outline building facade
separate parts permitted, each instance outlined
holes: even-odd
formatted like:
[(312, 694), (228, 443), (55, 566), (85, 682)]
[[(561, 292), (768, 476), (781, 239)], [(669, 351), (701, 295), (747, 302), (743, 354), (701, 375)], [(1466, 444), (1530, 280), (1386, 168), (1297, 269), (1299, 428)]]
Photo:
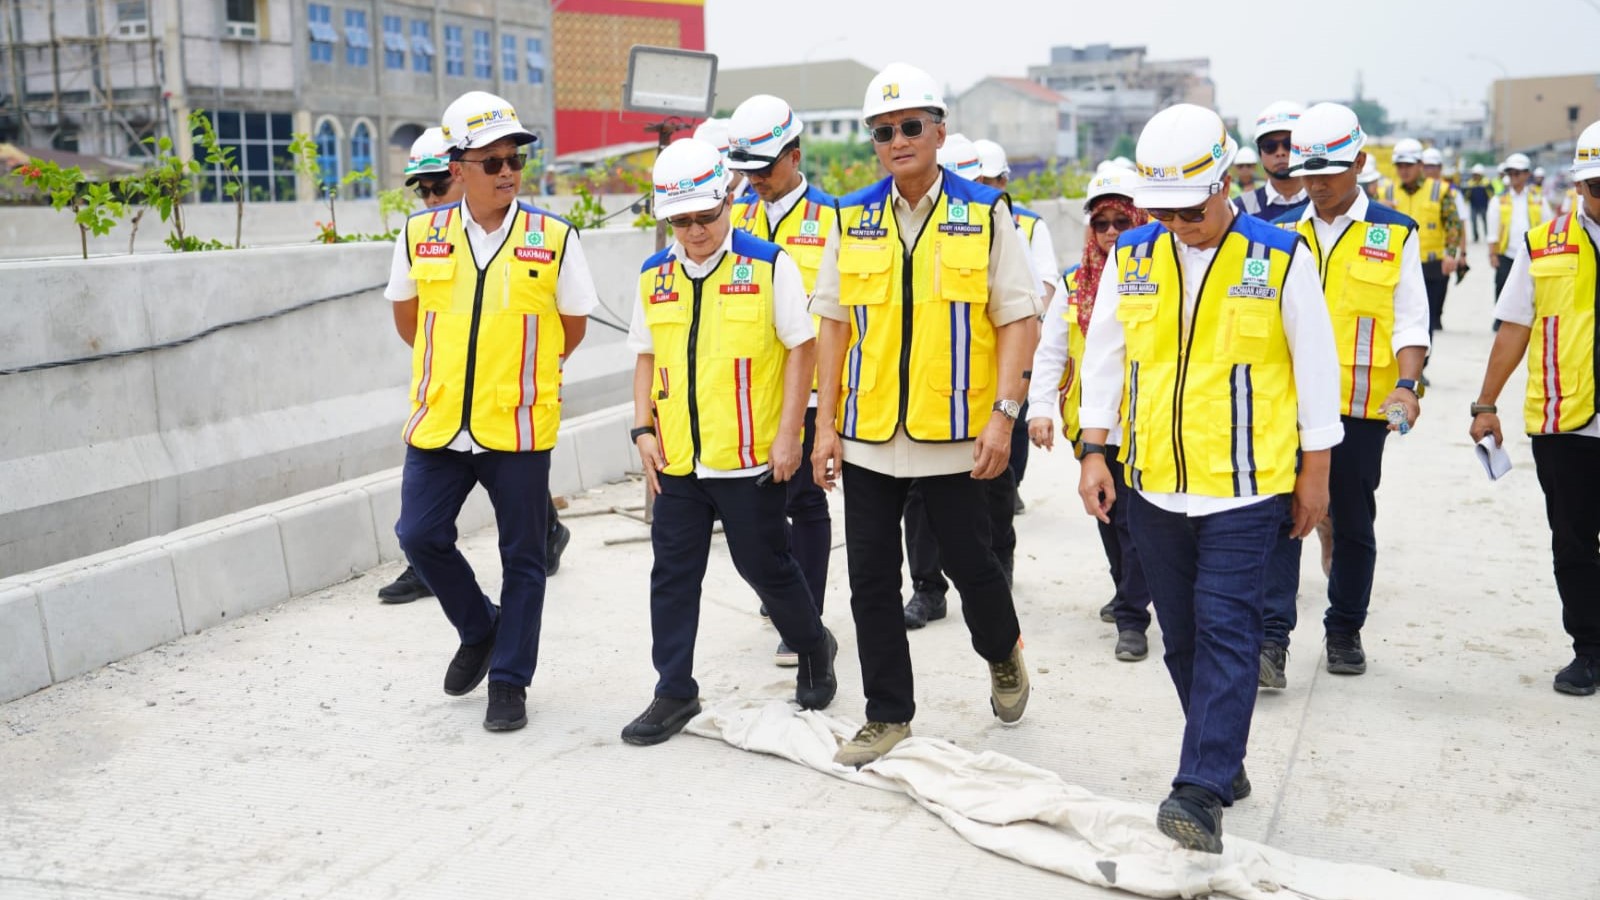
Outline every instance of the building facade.
[(1560, 148), (1570, 151), (1577, 135), (1589, 124), (1600, 118), (1600, 72), (1559, 76), (1521, 78), (1497, 80), (1491, 84), (1489, 102), (1489, 126), (1494, 148), (1503, 155), (1518, 151), (1532, 153)]
[(987, 77), (954, 99), (951, 112), (952, 128), (973, 139), (987, 138), (1002, 144), (1010, 161), (1039, 162), (1074, 160), (1078, 155), (1077, 121), (1072, 105), (1067, 98), (1040, 84), (1021, 78)]

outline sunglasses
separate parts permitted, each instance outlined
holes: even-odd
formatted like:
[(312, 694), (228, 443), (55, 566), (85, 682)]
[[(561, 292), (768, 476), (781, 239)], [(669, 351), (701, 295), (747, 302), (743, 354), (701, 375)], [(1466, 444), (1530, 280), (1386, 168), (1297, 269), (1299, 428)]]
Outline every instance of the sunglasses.
[(668, 224), (677, 229), (687, 229), (697, 226), (705, 227), (713, 224), (721, 217), (725, 204), (720, 204), (714, 209), (698, 214), (671, 217), (667, 219)]
[(1172, 221), (1176, 217), (1186, 223), (1195, 224), (1203, 221), (1207, 214), (1205, 203), (1198, 206), (1182, 209), (1151, 209), (1145, 210), (1151, 217), (1163, 223)]
[(1271, 154), (1290, 149), (1290, 139), (1286, 137), (1284, 138), (1267, 138), (1256, 141), (1258, 152), (1265, 154)]
[(764, 178), (769, 177), (782, 157), (770, 160), (742, 149), (730, 150), (729, 158), (734, 161), (743, 162), (761, 161), (767, 163), (759, 168), (742, 170), (747, 177), (755, 177)]
[(520, 172), (526, 164), (526, 158), (522, 153), (509, 156), (499, 157), (489, 157), (481, 159), (460, 159), (459, 162), (476, 164), (481, 166), (485, 174), (493, 176), (500, 173), (503, 167), (509, 166), (511, 172)]
[(1600, 199), (1600, 179), (1591, 179), (1586, 181), (1578, 182), (1579, 187), (1586, 190), (1592, 198)]
[(1092, 219), (1089, 225), (1096, 234), (1101, 234), (1113, 229), (1120, 233), (1129, 230), (1133, 224), (1131, 219), (1125, 216), (1112, 219)]
[(418, 183), (413, 189), (416, 196), (425, 201), (431, 197), (437, 197), (441, 198), (449, 192), (452, 186), (452, 182), (449, 178), (431, 183)]
[(937, 123), (933, 120), (920, 117), (906, 119), (897, 124), (890, 124), (875, 126), (869, 129), (874, 143), (885, 144), (891, 142), (894, 138), (896, 131), (908, 139), (914, 139), (922, 136), (930, 125)]

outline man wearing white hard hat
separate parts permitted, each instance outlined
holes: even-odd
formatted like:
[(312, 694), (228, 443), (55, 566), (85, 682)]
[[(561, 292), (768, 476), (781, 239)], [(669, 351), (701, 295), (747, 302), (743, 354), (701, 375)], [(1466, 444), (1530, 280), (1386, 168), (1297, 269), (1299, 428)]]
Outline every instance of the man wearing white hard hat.
[(1380, 195), (1384, 204), (1415, 222), (1429, 309), (1429, 333), (1439, 330), (1450, 276), (1465, 260), (1466, 250), (1463, 227), (1457, 205), (1456, 193), (1450, 185), (1436, 177), (1424, 175), (1430, 158), (1443, 163), (1438, 150), (1424, 150), (1418, 140), (1407, 138), (1397, 141), (1391, 154), (1398, 180), (1385, 188)]
[[(1118, 236), (1146, 222), (1148, 217), (1132, 203), (1133, 190), (1138, 181), (1137, 173), (1112, 167), (1100, 172), (1087, 184), (1084, 211), (1089, 217), (1081, 258), (1064, 272), (1064, 289), (1053, 298), (1043, 323), (1041, 338), (1033, 360), (1027, 430), (1034, 445), (1052, 451), (1057, 430), (1069, 441), (1076, 457), (1081, 446), (1079, 411), (1085, 338), (1100, 280), (1115, 277), (1115, 266), (1111, 264)], [(1119, 661), (1134, 662), (1147, 658), (1150, 598), (1134, 542), (1127, 525), (1126, 504), (1114, 504), (1109, 523), (1096, 522), (1114, 586), (1113, 598), (1098, 611), (1102, 620), (1116, 625), (1118, 637), (1112, 653)], [(1125, 472), (1114, 456), (1121, 443), (1121, 428), (1115, 428), (1107, 439), (1105, 458), (1118, 490), (1126, 489)]]
[(1254, 138), (1259, 161), (1268, 174), (1268, 183), (1251, 191), (1242, 193), (1232, 202), (1237, 210), (1271, 223), (1285, 216), (1298, 215), (1307, 203), (1303, 189), (1296, 178), (1289, 173), (1289, 133), (1304, 107), (1294, 101), (1277, 101), (1262, 110), (1254, 122)]
[(1480, 164), (1473, 164), (1462, 191), (1466, 196), (1470, 213), (1471, 231), (1471, 240), (1477, 243), (1487, 234), (1487, 212), (1494, 188), (1487, 178), (1485, 167)]
[[(693, 132), (693, 137), (717, 148), (726, 167), (731, 149), (730, 120), (717, 118), (704, 120)], [(728, 170), (728, 195), (737, 199), (748, 192), (748, 184), (742, 171)]]
[[(1243, 765), (1256, 693), (1265, 589), (1274, 545), (1286, 527), (1296, 539), (1309, 533), (1327, 510), (1329, 449), (1340, 440), (1337, 351), (1314, 262), (1297, 235), (1236, 211), (1227, 199), (1228, 172), (1237, 148), (1215, 111), (1181, 103), (1158, 112), (1145, 127), (1136, 146), (1141, 182), (1133, 199), (1158, 221), (1118, 237), (1114, 277), (1102, 278), (1088, 330), (1083, 373), (1080, 496), (1088, 513), (1109, 524), (1112, 506), (1123, 502), (1165, 643), (1164, 658), (1186, 716), (1178, 770), (1157, 817), (1160, 829), (1186, 849), (1220, 852), (1222, 807), (1250, 793)], [(1120, 425), (1123, 430), (1120, 454), (1131, 491), (1120, 492), (1105, 460), (1107, 436)]]
[(1545, 182), (1546, 173), (1543, 167), (1535, 167), (1531, 174), (1530, 182), (1536, 187), (1542, 190)]
[[(441, 130), (449, 147), (451, 176), (465, 187), (462, 202), (411, 215), (397, 242), (386, 296), (397, 305), (414, 303), (413, 366), (398, 535), (400, 546), (459, 633), (461, 644), (445, 675), (445, 692), (459, 697), (489, 678), (486, 728), (501, 732), (526, 725), (525, 698), (537, 661), (547, 567), (547, 506), (533, 499), (547, 496), (550, 457), (561, 419), (561, 366), (581, 340), (598, 297), (574, 227), (557, 216), (517, 200), (525, 158), (521, 148), (537, 141), (505, 99), (476, 90), (463, 95), (445, 109)], [(499, 608), (487, 598), (456, 544), (456, 515), (474, 484), (482, 484), (495, 507), (503, 574)]]
[(726, 172), (716, 148), (697, 139), (675, 141), (662, 151), (653, 167), (654, 213), (672, 227), (674, 242), (644, 262), (627, 342), (636, 354), (633, 439), (655, 501), (651, 532), (653, 558), (650, 586), (652, 656), (658, 679), (650, 705), (621, 731), (624, 742), (640, 745), (660, 744), (678, 732), (700, 709), (693, 665), (702, 591), (715, 521), (721, 519), (735, 569), (760, 598), (785, 644), (799, 654), (794, 698), (802, 709), (825, 709), (837, 689), (832, 665), (838, 644), (822, 624), (802, 570), (789, 546), (785, 482), (807, 475), (800, 447), (815, 353), (815, 337), (800, 271), (783, 248), (732, 227)]
[(975, 651), (989, 664), (991, 708), (1003, 724), (1017, 723), (1024, 713), (1030, 690), (1012, 593), (991, 543), (985, 484), (1005, 471), (1039, 312), (1036, 277), (1003, 193), (944, 173), (937, 162), (947, 108), (938, 83), (923, 70), (894, 62), (871, 80), (863, 100), (863, 118), (889, 178), (840, 199), (840, 244), (830, 245), (811, 308), (824, 319), (820, 333), (818, 436), (812, 459), (814, 478), (827, 489), (843, 478), (852, 608), (863, 675), (867, 722), (834, 758), (841, 764), (860, 766), (875, 760), (908, 735), (915, 708), (912, 668), (901, 602), (900, 521), (908, 490), (921, 491), (947, 573), (958, 590)]
[[(1326, 102), (1309, 108), (1294, 127), (1292, 164), (1313, 202), (1295, 223), (1321, 276), (1336, 343), (1341, 349), (1339, 403), (1343, 440), (1332, 448), (1329, 481), (1332, 551), (1324, 623), (1327, 672), (1357, 676), (1367, 669), (1361, 636), (1370, 604), (1377, 552), (1374, 525), (1385, 441), (1390, 431), (1405, 433), (1420, 416), (1421, 372), (1429, 344), (1429, 308), (1418, 223), (1410, 217), (1368, 199), (1356, 180), (1367, 155), (1362, 149), (1367, 138), (1351, 108)], [(1284, 538), (1279, 541), (1266, 603), (1260, 681), (1263, 687), (1282, 688), (1289, 636), (1295, 625), (1301, 543)]]
[[(728, 167), (745, 175), (752, 189), (733, 203), (732, 221), (736, 228), (779, 245), (798, 266), (807, 295), (814, 289), (828, 237), (837, 223), (836, 198), (809, 183), (801, 170), (803, 122), (785, 100), (769, 95), (755, 95), (737, 106), (729, 122), (730, 144)], [(825, 494), (804, 471), (785, 482), (787, 497), (786, 513), (790, 523), (790, 549), (800, 565), (819, 616), (823, 611), (832, 537), (831, 518)], [(813, 381), (801, 443), (802, 460), (809, 460), (815, 437), (816, 400)], [(780, 640), (774, 659), (781, 666), (798, 665), (798, 652)]]
[(1540, 188), (1530, 183), (1532, 163), (1525, 153), (1511, 153), (1501, 166), (1507, 183), (1505, 189), (1489, 207), (1487, 229), (1492, 241), (1489, 250), (1491, 264), (1496, 268), (1495, 293), (1498, 298), (1509, 275), (1514, 253), (1521, 244), (1529, 230), (1549, 220), (1551, 216)]
[(1257, 190), (1256, 171), (1260, 161), (1257, 151), (1250, 147), (1246, 146), (1240, 148), (1232, 168), (1233, 174), (1233, 183), (1230, 189), (1231, 198), (1236, 198), (1245, 193), (1253, 193)]
[(1580, 202), (1575, 209), (1530, 229), (1521, 244), (1513, 248), (1513, 262), (1494, 311), (1500, 326), (1492, 347), (1480, 393), (1471, 407), (1470, 439), (1478, 443), (1490, 437), (1497, 445), (1504, 441), (1496, 403), (1505, 384), (1525, 357), (1527, 371), (1523, 418), (1545, 502), (1557, 592), (1561, 600), (1563, 626), (1571, 638), (1575, 658), (1554, 677), (1554, 690), (1573, 696), (1593, 695), (1600, 680), (1600, 477), (1600, 416), (1596, 416), (1596, 385), (1600, 370), (1600, 342), (1596, 329), (1600, 280), (1600, 127), (1600, 120), (1587, 127), (1577, 138), (1571, 174)]

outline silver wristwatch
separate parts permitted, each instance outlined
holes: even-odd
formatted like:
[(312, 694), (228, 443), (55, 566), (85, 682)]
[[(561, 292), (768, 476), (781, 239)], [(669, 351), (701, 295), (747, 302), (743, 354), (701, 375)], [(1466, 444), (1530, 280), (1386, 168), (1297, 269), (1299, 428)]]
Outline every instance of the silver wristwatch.
[(1021, 405), (1018, 401), (1009, 399), (1000, 399), (995, 402), (992, 408), (993, 410), (1001, 413), (1009, 419), (1015, 421), (1019, 417), (1021, 409)]

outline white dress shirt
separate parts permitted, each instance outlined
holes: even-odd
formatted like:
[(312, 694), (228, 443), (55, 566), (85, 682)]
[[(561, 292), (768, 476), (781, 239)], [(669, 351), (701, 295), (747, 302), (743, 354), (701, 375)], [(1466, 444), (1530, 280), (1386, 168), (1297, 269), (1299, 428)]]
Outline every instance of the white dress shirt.
[[(1032, 236), (1028, 239), (1029, 253), (1035, 270), (1042, 285), (1049, 285), (1053, 288), (1052, 299), (1064, 293), (1065, 289), (1061, 274), (1058, 268), (1051, 234), (1048, 225), (1041, 216), (1036, 222)], [(1044, 292), (1040, 290), (1041, 298)]]
[[(1059, 384), (1068, 356), (1070, 331), (1077, 327), (1076, 318), (1068, 319), (1068, 297), (1064, 288), (1053, 296), (1041, 327), (1041, 335), (1032, 363), (1032, 379), (1030, 383), (1028, 418), (1048, 418), (1054, 430), (1059, 432), (1063, 424), (1059, 406)], [(1121, 445), (1121, 428), (1120, 423), (1110, 431), (1106, 443), (1110, 445)], [(1081, 380), (1083, 361), (1079, 360), (1077, 377)]]
[[(801, 200), (808, 188), (808, 182), (802, 173), (798, 186), (775, 202), (771, 203), (762, 202), (769, 229), (773, 229)], [(770, 234), (757, 236), (770, 240)]]
[[(577, 233), (574, 229), (568, 235), (557, 275), (556, 296), (558, 314), (564, 316), (589, 316), (598, 305), (598, 295)], [(515, 202), (508, 207), (504, 219), (494, 231), (486, 231), (469, 212), (464, 198), (456, 214), (464, 217), (464, 229), (476, 268), (481, 272), (500, 251), (520, 207)], [(383, 296), (394, 302), (410, 301), (419, 297), (416, 283), (410, 276), (411, 262), (407, 228), (402, 227), (396, 239), (389, 280)], [(464, 428), (457, 433), (445, 449), (456, 451), (479, 453), (486, 452)]]
[[(1286, 196), (1278, 192), (1272, 179), (1268, 179), (1265, 185), (1265, 196), (1268, 206), (1287, 206), (1297, 204), (1307, 199), (1307, 194), (1303, 187), (1291, 196)], [(1297, 178), (1294, 183), (1300, 184)]]
[[(1513, 255), (1515, 248), (1524, 243), (1525, 236), (1530, 227), (1530, 208), (1532, 183), (1520, 192), (1512, 191), (1508, 186), (1506, 195), (1510, 197), (1510, 219), (1506, 256)], [(1500, 197), (1491, 197), (1487, 213), (1487, 232), (1489, 240), (1495, 241), (1501, 229)], [(1542, 211), (1542, 221), (1546, 221), (1551, 217), (1548, 207), (1542, 198), (1538, 202)]]
[[(773, 323), (777, 336), (786, 348), (793, 348), (815, 339), (814, 325), (807, 310), (807, 297), (798, 267), (788, 253), (780, 251), (774, 262), (773, 285)], [(717, 268), (725, 254), (730, 252), (734, 229), (730, 227), (721, 247), (701, 264), (688, 258), (681, 244), (674, 241), (670, 248), (685, 276), (697, 280), (706, 278)], [(641, 293), (631, 318), (627, 340), (628, 349), (637, 354), (654, 354), (653, 335), (646, 322), (643, 310), (649, 299)], [(727, 478), (756, 476), (770, 468), (767, 464), (732, 470), (714, 469), (706, 466), (697, 458), (695, 462), (695, 475), (704, 478)]]
[[(1419, 239), (1414, 229), (1403, 243), (1401, 258), (1401, 276), (1395, 292), (1391, 348), (1397, 355), (1402, 348), (1417, 346), (1425, 349), (1430, 346), (1429, 324), (1430, 313), (1420, 258)], [(1345, 213), (1328, 223), (1315, 214), (1315, 204), (1308, 205), (1301, 218), (1312, 222), (1325, 266), (1340, 236), (1357, 222), (1366, 222), (1370, 203), (1364, 191), (1358, 191), (1356, 199)], [(1360, 240), (1359, 233), (1347, 239)]]
[[(1511, 248), (1514, 252), (1512, 266), (1494, 310), (1495, 317), (1499, 320), (1531, 328), (1534, 323), (1533, 281), (1529, 273), (1530, 257), (1525, 240)], [(1591, 240), (1600, 247), (1600, 226), (1583, 211), (1580, 203), (1579, 219)], [(1600, 416), (1596, 416), (1590, 423), (1581, 429), (1566, 434), (1600, 437)]]
[[(1298, 401), (1297, 415), (1301, 448), (1308, 452), (1327, 449), (1342, 441), (1343, 427), (1339, 415), (1340, 370), (1332, 328), (1315, 263), (1303, 248), (1294, 254), (1284, 281), (1281, 303), (1283, 325), (1293, 365)], [(1118, 426), (1124, 385), (1125, 331), (1115, 314), (1118, 305), (1117, 278), (1102, 276), (1090, 323), (1082, 372), (1083, 383), (1080, 417), (1082, 427), (1112, 429)], [(1254, 497), (1216, 497), (1179, 493), (1140, 491), (1141, 496), (1166, 511), (1195, 517), (1233, 510), (1271, 499), (1271, 495)], [(1217, 250), (1193, 248), (1174, 240), (1184, 272), (1183, 324), (1186, 331), (1198, 299), (1196, 293)]]

